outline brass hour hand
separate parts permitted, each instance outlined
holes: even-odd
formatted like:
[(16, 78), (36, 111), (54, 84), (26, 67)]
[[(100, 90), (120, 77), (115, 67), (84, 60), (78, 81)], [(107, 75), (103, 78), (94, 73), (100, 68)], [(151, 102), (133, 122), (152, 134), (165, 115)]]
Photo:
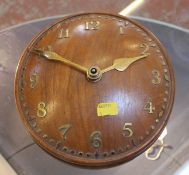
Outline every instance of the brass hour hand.
[(88, 69), (80, 65), (70, 61), (64, 58), (58, 54), (52, 51), (50, 51), (39, 49), (35, 49), (31, 52), (38, 54), (38, 55), (48, 59), (49, 60), (59, 61), (64, 63), (65, 64), (78, 70), (86, 74), (87, 74)]
[(123, 71), (127, 69), (131, 64), (141, 59), (146, 58), (149, 54), (150, 53), (145, 53), (147, 54), (144, 54), (140, 56), (128, 58), (121, 58), (114, 60), (113, 65), (102, 70), (102, 73), (104, 73), (114, 69), (118, 71)]

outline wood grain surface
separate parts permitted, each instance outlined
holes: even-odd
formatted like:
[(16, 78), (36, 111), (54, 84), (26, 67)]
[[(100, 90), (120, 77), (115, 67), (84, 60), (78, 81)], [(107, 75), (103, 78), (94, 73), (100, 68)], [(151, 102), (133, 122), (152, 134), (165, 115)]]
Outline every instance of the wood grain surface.
[[(173, 105), (175, 88), (173, 71), (162, 45), (153, 34), (143, 27), (130, 19), (124, 17), (111, 14), (97, 13), (86, 13), (67, 17), (43, 31), (34, 38), (24, 51), (19, 63), (15, 80), (15, 96), (18, 110), (23, 122), (35, 141), (45, 150), (55, 156), (67, 162), (87, 166), (105, 166), (114, 165), (128, 161), (132, 159), (147, 149), (159, 137), (167, 122)], [(95, 82), (89, 81), (84, 73), (77, 70), (61, 62), (49, 60), (32, 52), (36, 48), (42, 48), (45, 50), (50, 50), (73, 62), (88, 68), (92, 66), (98, 66), (101, 70), (112, 65), (115, 59), (141, 56), (144, 52), (150, 54), (145, 58), (137, 61), (132, 64), (125, 70), (121, 72), (114, 70), (104, 73), (99, 81)], [(111, 103), (113, 102), (118, 105), (118, 115), (108, 115), (101, 117), (97, 115), (97, 107), (99, 103)], [(64, 32), (63, 37), (59, 37), (60, 29), (69, 30), (68, 38)], [(86, 21), (89, 25), (89, 29), (86, 28)]]

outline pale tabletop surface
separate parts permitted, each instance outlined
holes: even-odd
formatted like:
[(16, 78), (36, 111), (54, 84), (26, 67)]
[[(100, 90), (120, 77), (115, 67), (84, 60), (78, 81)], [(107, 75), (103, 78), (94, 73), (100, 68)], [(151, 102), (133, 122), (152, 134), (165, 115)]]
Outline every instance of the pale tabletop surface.
[(0, 116), (0, 152), (8, 161), (13, 167), (18, 174), (23, 175), (50, 175), (54, 174), (57, 175), (61, 174), (72, 175), (76, 174), (89, 175), (111, 175), (109, 174), (121, 175), (125, 174), (132, 175), (151, 175), (149, 174), (158, 175), (165, 175), (179, 174), (175, 173), (186, 164), (189, 158), (189, 124), (188, 120), (189, 106), (189, 95), (188, 91), (189, 87), (189, 48), (189, 33), (187, 30), (155, 21), (135, 17), (134, 19), (148, 28), (159, 38), (167, 50), (174, 68), (176, 77), (176, 96), (173, 111), (167, 127), (168, 131), (168, 134), (165, 138), (165, 143), (173, 147), (171, 148), (173, 149), (165, 148), (159, 160), (153, 161), (147, 160), (143, 154), (129, 162), (115, 167), (103, 169), (85, 169), (81, 167), (73, 166), (58, 160), (45, 152), (37, 145), (33, 141), (26, 131), (19, 117), (15, 104), (13, 91), (14, 85), (14, 78), (17, 64), (21, 53), (33, 36), (34, 36), (41, 30), (53, 22), (57, 21), (57, 18), (49, 18), (33, 22), (26, 23), (26, 24), (4, 30), (0, 34)]

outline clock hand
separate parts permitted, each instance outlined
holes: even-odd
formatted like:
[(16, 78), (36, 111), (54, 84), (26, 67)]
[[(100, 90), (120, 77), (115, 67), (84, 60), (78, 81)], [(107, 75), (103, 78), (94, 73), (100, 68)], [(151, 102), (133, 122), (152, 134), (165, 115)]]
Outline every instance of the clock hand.
[(133, 63), (134, 63), (134, 62), (147, 57), (147, 56), (151, 54), (147, 53), (145, 54), (144, 54), (140, 56), (128, 58), (121, 58), (114, 60), (113, 65), (102, 70), (101, 72), (104, 73), (109, 71), (115, 69), (118, 71), (123, 71)]
[(86, 74), (87, 74), (88, 69), (80, 65), (70, 61), (64, 58), (58, 54), (54, 52), (50, 51), (46, 51), (41, 49), (35, 49), (31, 52), (33, 52), (50, 60), (58, 61), (62, 62), (67, 65), (71, 67), (73, 67), (78, 70)]

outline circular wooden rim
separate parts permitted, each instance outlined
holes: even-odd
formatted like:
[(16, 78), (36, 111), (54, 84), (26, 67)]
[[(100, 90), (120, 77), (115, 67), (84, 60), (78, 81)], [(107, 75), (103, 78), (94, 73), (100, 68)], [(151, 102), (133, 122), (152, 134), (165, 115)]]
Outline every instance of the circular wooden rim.
[[(60, 20), (49, 27), (48, 27), (41, 32), (33, 38), (31, 42), (27, 45), (26, 49), (23, 52), (20, 58), (16, 71), (16, 73), (14, 85), (14, 92), (16, 103), (17, 109), (24, 124), (27, 129), (27, 130), (31, 135), (33, 139), (38, 145), (51, 154), (56, 157), (69, 163), (91, 167), (109, 166), (114, 165), (120, 164), (128, 161), (136, 157), (140, 154), (142, 153), (150, 147), (158, 138), (165, 127), (168, 121), (173, 106), (175, 94), (175, 79), (173, 69), (171, 65), (167, 54), (164, 48), (160, 42), (153, 33), (152, 33), (147, 29), (136, 22), (126, 17), (120, 15), (107, 13), (97, 12), (93, 13), (82, 13), (68, 16), (64, 17)], [(166, 60), (170, 73), (170, 80), (171, 87), (169, 103), (166, 113), (164, 113), (164, 119), (162, 126), (157, 129), (148, 141), (144, 143), (140, 148), (139, 150), (137, 146), (137, 150), (136, 152), (134, 148), (125, 158), (123, 154), (117, 155), (115, 157), (111, 157), (103, 159), (97, 159), (91, 160), (93, 159), (82, 158), (66, 154), (60, 151), (54, 151), (54, 148), (52, 148), (38, 137), (33, 130), (29, 127), (28, 128), (28, 123), (23, 112), (21, 107), (21, 103), (19, 99), (18, 91), (18, 87), (20, 74), (20, 68), (24, 60), (28, 47), (32, 46), (36, 39), (52, 27), (57, 24), (66, 19), (69, 19), (77, 16), (88, 15), (93, 15), (91, 14), (98, 15), (105, 15), (114, 17), (118, 17), (125, 20), (129, 21), (143, 30), (153, 38), (156, 42)], [(61, 158), (64, 157), (64, 159)], [(59, 155), (61, 154), (62, 156)]]

